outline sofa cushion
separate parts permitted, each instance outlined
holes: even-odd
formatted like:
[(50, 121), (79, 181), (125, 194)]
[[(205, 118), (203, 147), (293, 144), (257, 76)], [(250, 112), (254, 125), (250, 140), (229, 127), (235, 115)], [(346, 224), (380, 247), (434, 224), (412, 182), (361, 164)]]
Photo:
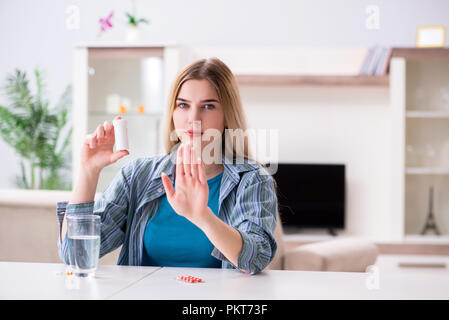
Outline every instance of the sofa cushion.
[(285, 269), (291, 270), (326, 271), (361, 272), (364, 272), (368, 266), (375, 263), (378, 253), (378, 249), (374, 243), (364, 239), (349, 238), (347, 239), (342, 239), (322, 241), (308, 244), (302, 245), (290, 251), (286, 252), (284, 260)]

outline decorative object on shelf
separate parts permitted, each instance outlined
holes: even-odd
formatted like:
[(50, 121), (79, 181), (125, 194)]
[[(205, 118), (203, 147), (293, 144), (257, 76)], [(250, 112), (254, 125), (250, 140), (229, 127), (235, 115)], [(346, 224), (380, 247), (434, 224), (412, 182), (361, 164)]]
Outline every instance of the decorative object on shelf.
[(135, 15), (131, 15), (130, 13), (126, 12), (126, 14), (129, 20), (128, 23), (130, 25), (137, 27), (139, 26), (139, 23), (144, 23), (149, 24), (149, 22), (148, 20), (144, 18), (136, 19)]
[(136, 10), (135, 3), (133, 0), (133, 13), (126, 12), (126, 15), (128, 19), (127, 31), (126, 36), (126, 40), (131, 42), (133, 41), (137, 41), (141, 40), (141, 29), (139, 28), (139, 24), (144, 23), (149, 25), (149, 21), (145, 18), (143, 18), (137, 19), (136, 14)]
[(145, 113), (145, 109), (143, 105), (139, 105), (138, 108), (138, 113), (140, 114), (144, 114)]
[(436, 156), (436, 152), (432, 145), (428, 144), (416, 144), (418, 145), (406, 144), (406, 153), (407, 157), (406, 160), (406, 164), (408, 167), (425, 168), (429, 168), (435, 166)]
[(106, 112), (109, 114), (114, 114), (119, 110), (120, 102), (120, 95), (116, 94), (111, 94), (106, 97)]
[(440, 103), (442, 107), (445, 111), (449, 111), (449, 86), (441, 86), (439, 90), (440, 96), (439, 94), (440, 102)]
[(441, 155), (439, 151), (436, 147), (429, 143), (426, 143), (422, 145), (418, 145), (406, 144), (406, 166), (409, 167), (434, 168), (439, 167), (440, 163), (439, 162)]
[(446, 34), (445, 26), (418, 26), (416, 36), (416, 47), (421, 48), (443, 48), (445, 41), (445, 32)]
[(111, 20), (113, 16), (113, 12), (112, 10), (106, 18), (100, 18), (99, 20), (100, 26), (100, 30), (97, 36), (97, 38), (100, 37), (103, 33), (104, 32), (113, 27)]
[(374, 75), (378, 76), (383, 75), (387, 75), (388, 73), (389, 62), (391, 58), (392, 52), (392, 48), (388, 47), (375, 46), (369, 49), (359, 74), (362, 75)]
[(429, 231), (433, 231), (436, 235), (440, 235), (440, 233), (436, 224), (436, 223), (433, 211), (433, 186), (431, 186), (429, 190), (429, 210), (424, 227), (421, 233), (423, 235), (424, 235)]
[(93, 67), (89, 67), (88, 70), (89, 77), (90, 75), (92, 78), (95, 74), (95, 69)]
[(407, 167), (414, 167), (418, 165), (418, 156), (417, 152), (416, 147), (410, 144), (407, 144), (406, 147), (406, 163)]
[(117, 113), (124, 114), (130, 111), (131, 101), (129, 98), (113, 93), (115, 94), (111, 94), (107, 95), (106, 100), (106, 112), (109, 114), (115, 114)]
[(36, 82), (36, 91), (34, 95), (30, 90), (26, 72), (16, 69), (14, 74), (8, 76), (5, 90), (10, 102), (8, 106), (0, 106), (0, 134), (4, 141), (14, 149), (20, 157), (21, 175), (16, 177), (16, 183), (19, 188), (30, 189), (71, 190), (71, 180), (60, 171), (64, 169), (70, 170), (70, 145), (72, 128), (69, 120), (69, 112), (71, 108), (71, 85), (67, 87), (57, 103), (53, 108), (49, 108), (50, 103), (47, 97), (41, 73), (38, 69), (34, 70)]
[(437, 160), (437, 152), (435, 148), (435, 147), (428, 143), (426, 143), (424, 147), (424, 155), (425, 157), (424, 166), (429, 167), (434, 167), (438, 164), (436, 162)]
[(121, 97), (121, 101), (120, 108), (119, 107), (120, 114), (124, 114), (130, 111), (131, 104), (131, 100), (129, 98), (125, 97)]

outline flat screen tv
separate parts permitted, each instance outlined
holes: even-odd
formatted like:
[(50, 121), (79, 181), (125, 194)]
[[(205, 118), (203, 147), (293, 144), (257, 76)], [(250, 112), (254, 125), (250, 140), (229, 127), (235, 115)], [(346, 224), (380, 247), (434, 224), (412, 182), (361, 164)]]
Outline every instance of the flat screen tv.
[(336, 229), (344, 229), (345, 225), (345, 164), (307, 164), (279, 163), (277, 171), (273, 176), (277, 185), (277, 191), (279, 210), (283, 226), (291, 229), (306, 228), (323, 228), (328, 229), (331, 234), (335, 234)]

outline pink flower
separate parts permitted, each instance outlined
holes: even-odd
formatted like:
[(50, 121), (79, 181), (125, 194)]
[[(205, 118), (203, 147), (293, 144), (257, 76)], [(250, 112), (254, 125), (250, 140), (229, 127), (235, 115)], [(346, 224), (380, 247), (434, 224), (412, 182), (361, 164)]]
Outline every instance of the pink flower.
[(105, 18), (104, 19), (102, 18), (99, 19), (100, 27), (101, 31), (105, 31), (109, 28), (112, 28), (113, 26), (111, 22), (112, 17), (113, 15), (113, 11), (111, 11), (111, 13)]

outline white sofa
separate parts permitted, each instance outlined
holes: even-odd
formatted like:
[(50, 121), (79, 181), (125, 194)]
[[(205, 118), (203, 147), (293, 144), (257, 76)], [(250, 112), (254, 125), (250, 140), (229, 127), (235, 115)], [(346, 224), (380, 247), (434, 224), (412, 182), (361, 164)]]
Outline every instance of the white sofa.
[[(275, 257), (266, 269), (275, 270), (292, 270), (315, 271), (329, 271), (352, 272), (365, 272), (367, 267), (375, 263), (379, 252), (378, 248), (373, 242), (357, 237), (347, 237), (340, 239), (320, 241), (306, 244), (298, 245), (292, 248), (288, 248), (284, 240), (284, 236), (282, 224), (278, 222), (275, 232), (275, 237), (278, 247)], [(280, 222), (281, 218), (278, 212), (278, 221)]]
[[(26, 190), (17, 190), (0, 190), (0, 261), (40, 262), (61, 263), (57, 249), (58, 225), (56, 215), (56, 202), (70, 199), (70, 191)], [(287, 250), (283, 238), (282, 224), (278, 223), (275, 233), (278, 249), (275, 257), (267, 269), (277, 269), (327, 271), (346, 271), (363, 272), (368, 265), (374, 264), (378, 251), (374, 244), (360, 239), (349, 239), (333, 240), (301, 245), (292, 249)], [(116, 264), (120, 248), (100, 259), (100, 264)]]

